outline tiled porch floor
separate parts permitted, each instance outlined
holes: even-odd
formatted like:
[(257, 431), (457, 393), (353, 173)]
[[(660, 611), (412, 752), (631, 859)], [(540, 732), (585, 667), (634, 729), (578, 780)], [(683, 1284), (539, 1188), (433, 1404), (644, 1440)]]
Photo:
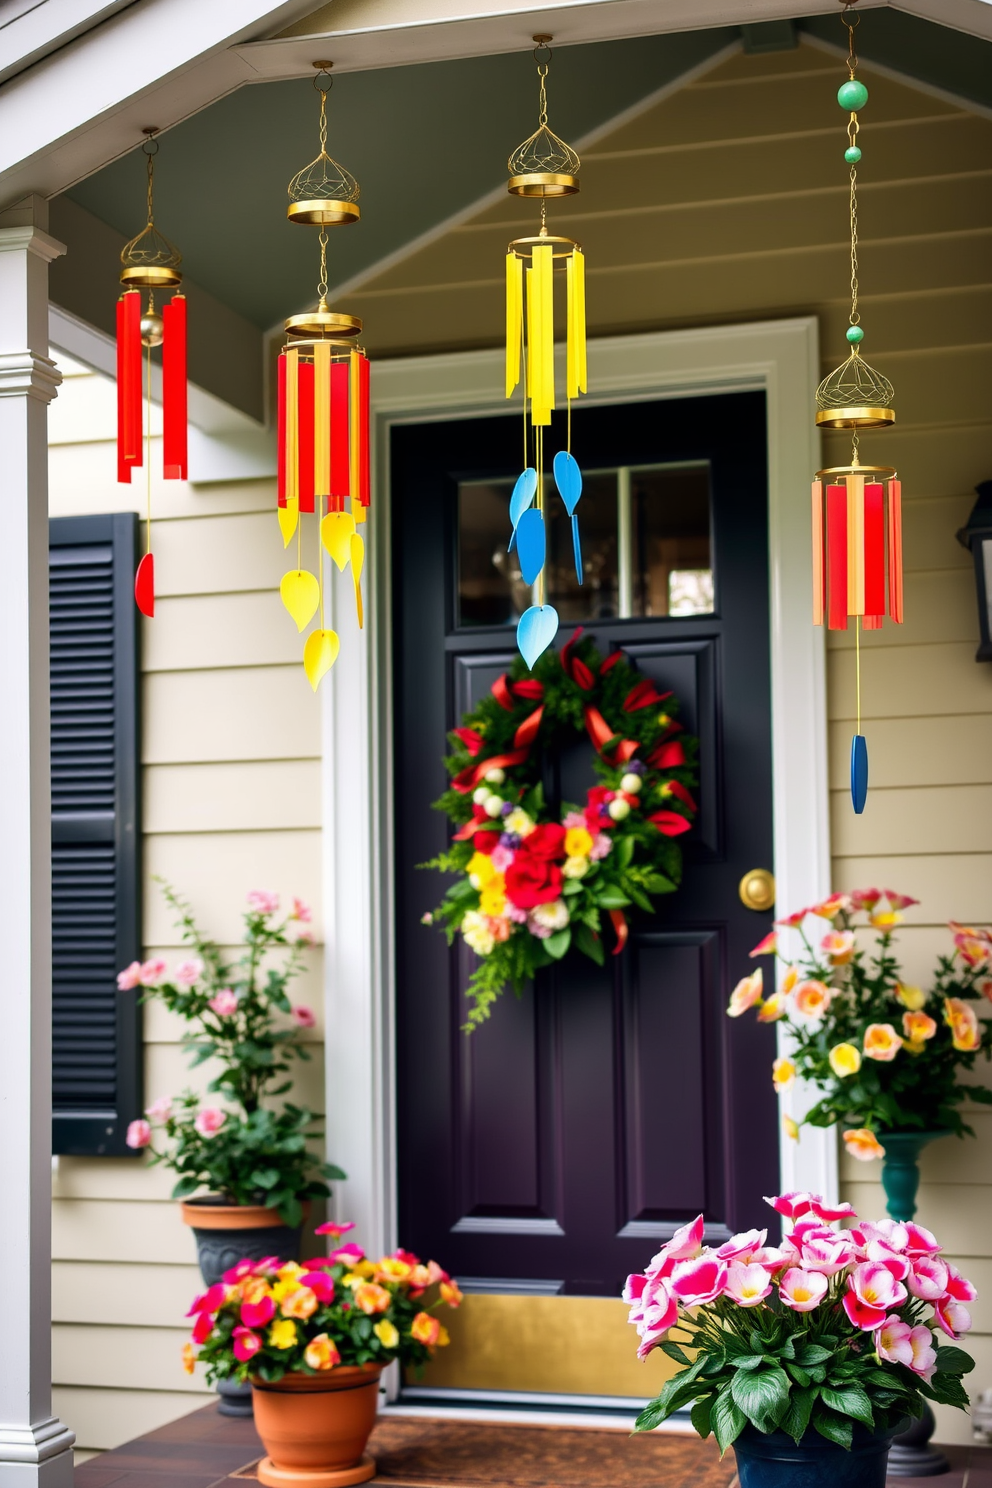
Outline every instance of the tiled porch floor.
[[(731, 1453), (721, 1464), (715, 1444), (687, 1436), (658, 1434), (633, 1438), (618, 1430), (532, 1425), (522, 1426), (387, 1416), (379, 1421), (370, 1444), (380, 1470), (375, 1481), (396, 1488), (636, 1488), (734, 1488), (736, 1481)], [(212, 1405), (91, 1460), (76, 1469), (75, 1488), (243, 1488), (263, 1450), (251, 1421), (221, 1417)], [(992, 1448), (947, 1448), (954, 1470), (940, 1479), (898, 1480), (904, 1488), (992, 1488)]]

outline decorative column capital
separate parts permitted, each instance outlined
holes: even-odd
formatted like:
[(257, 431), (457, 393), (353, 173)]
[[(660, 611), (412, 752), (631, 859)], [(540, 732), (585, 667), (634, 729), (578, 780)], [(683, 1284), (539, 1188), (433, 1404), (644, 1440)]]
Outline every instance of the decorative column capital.
[(0, 398), (24, 396), (33, 398), (47, 405), (56, 397), (58, 388), (62, 381), (62, 374), (50, 358), (38, 356), (27, 350), (21, 352), (0, 353)]
[(46, 232), (36, 227), (27, 224), (0, 228), (0, 252), (29, 251), (48, 263), (66, 253), (66, 246)]

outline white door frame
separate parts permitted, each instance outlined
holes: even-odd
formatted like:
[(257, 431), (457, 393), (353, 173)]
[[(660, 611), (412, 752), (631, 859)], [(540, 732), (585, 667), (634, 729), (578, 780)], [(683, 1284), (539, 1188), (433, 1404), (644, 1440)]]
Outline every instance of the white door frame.
[[(365, 1246), (392, 1248), (403, 1239), (396, 1232), (394, 1119), (392, 774), (393, 740), (391, 637), (392, 594), (388, 440), (393, 423), (504, 414), (503, 353), (489, 350), (373, 363), (372, 388), (374, 491), (366, 585), (368, 630), (360, 636), (342, 585), (333, 622), (343, 638), (340, 657), (324, 688), (324, 830), (328, 1151), (350, 1174), (335, 1194), (338, 1218), (355, 1220)], [(812, 627), (808, 482), (821, 461), (812, 412), (819, 373), (816, 317), (803, 318), (592, 340), (589, 347), (589, 404), (761, 389), (767, 397), (774, 842), (778, 902), (784, 911), (822, 899), (830, 890), (824, 633)], [(836, 1134), (806, 1127), (801, 1143), (781, 1142), (782, 1190), (802, 1188), (837, 1197)]]

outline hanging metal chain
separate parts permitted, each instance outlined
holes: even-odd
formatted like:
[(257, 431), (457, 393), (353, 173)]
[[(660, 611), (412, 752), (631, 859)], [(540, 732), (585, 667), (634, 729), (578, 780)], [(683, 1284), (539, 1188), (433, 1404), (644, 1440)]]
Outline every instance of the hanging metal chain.
[(550, 62), (553, 54), (549, 45), (550, 36), (535, 36), (534, 40), (538, 43), (533, 53), (537, 66), (539, 81), (539, 128), (546, 127), (548, 120), (548, 111), (546, 85)]
[(147, 189), (146, 193), (147, 211), (147, 221), (150, 226), (153, 222), (153, 192), (154, 158), (160, 148), (156, 136), (158, 130), (146, 129), (145, 133), (147, 137), (141, 148), (146, 155), (147, 167)]
[(319, 235), (320, 255), (320, 275), (317, 288), (320, 300), (325, 301), (328, 291), (327, 278), (327, 257), (326, 252), (328, 239), (325, 227), (321, 226)]

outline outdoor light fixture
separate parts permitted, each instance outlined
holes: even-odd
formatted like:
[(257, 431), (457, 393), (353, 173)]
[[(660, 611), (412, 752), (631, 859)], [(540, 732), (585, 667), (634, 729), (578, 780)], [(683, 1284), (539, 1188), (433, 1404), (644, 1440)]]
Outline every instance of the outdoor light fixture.
[[(156, 128), (146, 128), (143, 149), (147, 163), (147, 226), (122, 249), (120, 283), (125, 287), (117, 303), (118, 482), (130, 483), (133, 468), (146, 464), (147, 478), (145, 525), (145, 551), (135, 575), (135, 600), (140, 611), (149, 618), (154, 616), (154, 561), (151, 549), (151, 349), (162, 345), (163, 478), (187, 479), (187, 439), (186, 296), (177, 291), (159, 313), (155, 305), (156, 291), (178, 290), (182, 280), (180, 251), (157, 229), (154, 220), (154, 160), (159, 148)], [(142, 289), (148, 289), (147, 307), (142, 313)], [(146, 351), (143, 377), (142, 348)]]
[(880, 630), (886, 613), (898, 624), (903, 620), (901, 485), (892, 467), (861, 464), (859, 456), (859, 431), (889, 427), (895, 422), (893, 386), (861, 357), (860, 347), (864, 337), (858, 305), (858, 235), (857, 166), (860, 159), (858, 111), (868, 102), (868, 89), (856, 76), (854, 29), (859, 20), (849, 14), (853, 0), (845, 0), (842, 21), (848, 32), (848, 78), (838, 90), (837, 101), (849, 116), (844, 157), (849, 166), (850, 261), (851, 307), (846, 337), (851, 351), (846, 361), (823, 380), (816, 392), (816, 424), (820, 429), (853, 430), (851, 463), (819, 470), (812, 486), (813, 568), (813, 622), (833, 630), (847, 630), (849, 616), (856, 619), (857, 726), (851, 749), (850, 788), (855, 813), (863, 813), (868, 787), (868, 744), (861, 730), (861, 630)]
[[(327, 94), (331, 87), (330, 62), (315, 62), (318, 73), (313, 82), (320, 95), (319, 155), (290, 181), (287, 215), (291, 222), (319, 228), (320, 265), (317, 309), (290, 317), (284, 324), (288, 339), (278, 358), (278, 517), (285, 547), (297, 535), (297, 568), (284, 574), (281, 584), (282, 601), (301, 633), (319, 610), (319, 627), (306, 638), (303, 655), (304, 667), (314, 691), (337, 657), (340, 644), (336, 631), (325, 626), (323, 546), (343, 573), (350, 564), (359, 628), (363, 623), (361, 580), (366, 545), (357, 528), (365, 522), (370, 499), (369, 411), (369, 360), (354, 340), (362, 330), (362, 320), (330, 309), (327, 302), (327, 227), (350, 224), (360, 219), (358, 181), (327, 154)], [(316, 515), (316, 575), (303, 566), (302, 515)]]
[(566, 346), (565, 396), (568, 413), (566, 448), (553, 456), (554, 479), (571, 521), (576, 576), (581, 585), (583, 572), (576, 507), (582, 491), (582, 475), (571, 451), (571, 402), (586, 390), (585, 261), (580, 245), (571, 238), (547, 233), (547, 200), (577, 194), (580, 157), (549, 128), (546, 83), (551, 56), (550, 35), (535, 35), (539, 85), (538, 128), (510, 155), (508, 191), (515, 196), (540, 200), (540, 227), (537, 234), (512, 240), (506, 253), (506, 397), (511, 397), (523, 377), (523, 470), (510, 497), (511, 536), (508, 550), (516, 547), (522, 579), (534, 588), (534, 602), (518, 620), (517, 645), (531, 668), (556, 635), (560, 618), (553, 606), (545, 603), (545, 564), (547, 541), (544, 513), (544, 434), (556, 405), (554, 346), (554, 270), (565, 272)]
[(974, 561), (980, 632), (980, 643), (975, 657), (976, 661), (992, 661), (992, 618), (989, 613), (992, 602), (992, 480), (987, 480), (975, 487), (978, 498), (965, 525), (955, 534), (962, 546), (970, 548)]

